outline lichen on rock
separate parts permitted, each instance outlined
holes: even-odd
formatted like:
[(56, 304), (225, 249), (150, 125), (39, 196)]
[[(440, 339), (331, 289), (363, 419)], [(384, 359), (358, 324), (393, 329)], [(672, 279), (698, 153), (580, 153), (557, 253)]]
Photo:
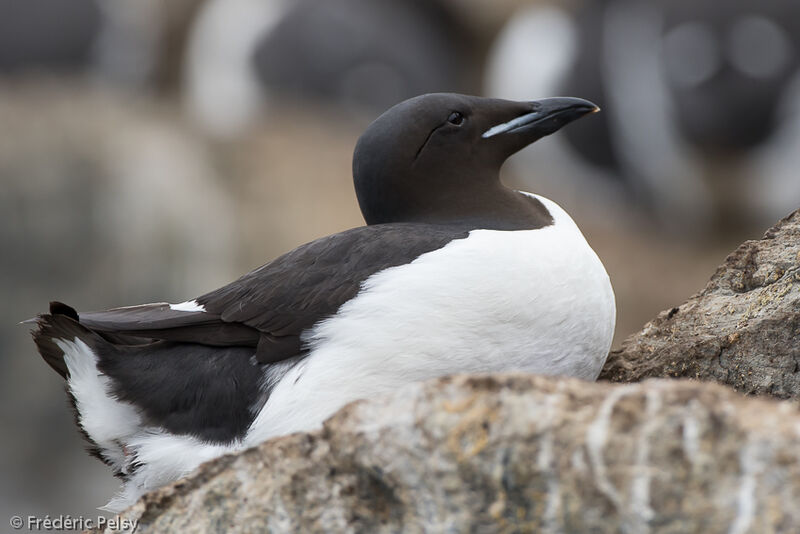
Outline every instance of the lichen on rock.
[(800, 457), (800, 412), (791, 404), (743, 397), (721, 386), (683, 381), (651, 380), (638, 384), (616, 385), (522, 375), (450, 377), (408, 387), (389, 397), (351, 404), (329, 420), (321, 431), (278, 438), (246, 452), (216, 460), (185, 481), (149, 494), (124, 515), (139, 522), (137, 532), (406, 532), (738, 532), (797, 531), (800, 527)]
[(704, 289), (679, 306), (663, 312), (624, 342), (621, 349), (610, 354), (601, 378), (617, 382), (636, 382), (648, 377), (684, 377), (724, 383), (746, 394), (764, 394), (782, 398), (800, 398), (800, 249), (800, 209), (782, 220), (767, 232), (762, 240), (746, 241), (725, 259)]

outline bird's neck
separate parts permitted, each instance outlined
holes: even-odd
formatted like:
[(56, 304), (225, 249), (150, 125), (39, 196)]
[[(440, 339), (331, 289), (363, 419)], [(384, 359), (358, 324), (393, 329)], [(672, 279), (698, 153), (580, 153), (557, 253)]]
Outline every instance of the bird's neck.
[(432, 197), (427, 205), (421, 204), (413, 213), (409, 214), (406, 222), (453, 225), (470, 229), (521, 230), (540, 228), (552, 224), (552, 216), (539, 200), (505, 187), (499, 181), (490, 186), (449, 191)]

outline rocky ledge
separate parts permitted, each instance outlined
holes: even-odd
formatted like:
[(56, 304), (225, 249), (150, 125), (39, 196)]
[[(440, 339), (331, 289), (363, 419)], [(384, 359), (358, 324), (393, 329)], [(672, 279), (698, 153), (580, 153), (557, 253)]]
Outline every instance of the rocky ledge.
[(774, 396), (780, 398), (800, 398), (800, 251), (800, 209), (782, 220), (765, 234), (764, 238), (745, 242), (726, 258), (703, 290), (680, 305), (662, 312), (639, 332), (629, 337), (623, 344), (622, 349), (611, 353), (600, 378), (618, 382), (636, 382), (649, 377), (685, 377), (726, 384), (743, 393)]
[(793, 404), (746, 398), (722, 386), (684, 381), (653, 380), (621, 386), (572, 380), (517, 375), (447, 378), (409, 387), (388, 398), (349, 405), (328, 421), (321, 431), (276, 439), (253, 449), (206, 464), (195, 476), (150, 494), (125, 513), (125, 518), (138, 520), (138, 532), (632, 532), (795, 532), (800, 530), (800, 414)]

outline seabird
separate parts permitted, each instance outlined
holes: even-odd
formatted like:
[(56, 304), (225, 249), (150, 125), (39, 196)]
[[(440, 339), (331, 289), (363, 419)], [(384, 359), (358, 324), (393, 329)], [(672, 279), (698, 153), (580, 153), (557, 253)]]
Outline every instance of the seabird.
[(44, 360), (65, 379), (80, 429), (92, 445), (92, 453), (112, 467), (125, 484), (106, 509), (117, 511), (133, 503), (142, 493), (184, 476), (207, 459), (257, 444), (270, 437), (312, 429), (347, 402), (395, 390), (407, 383), (447, 374), (514, 371), (597, 379), (610, 347), (615, 323), (615, 299), (605, 268), (568, 214), (551, 200), (502, 186), (499, 177), (501, 164), (513, 153), (598, 108), (582, 98), (556, 98), (519, 102), (451, 94), (427, 94), (397, 104), (374, 121), (357, 142), (353, 163), (355, 190), (367, 225), (315, 240), (297, 248), (221, 288), (181, 304), (155, 303), (80, 314), (66, 304), (51, 302), (50, 313), (37, 316), (33, 338)]

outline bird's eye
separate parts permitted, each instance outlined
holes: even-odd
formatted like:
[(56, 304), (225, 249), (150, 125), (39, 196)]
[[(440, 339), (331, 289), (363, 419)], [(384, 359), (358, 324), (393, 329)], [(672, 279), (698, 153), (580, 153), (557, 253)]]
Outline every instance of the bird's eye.
[(459, 126), (464, 122), (464, 117), (461, 113), (457, 112), (453, 112), (449, 115), (448, 120), (448, 122), (454, 125)]

